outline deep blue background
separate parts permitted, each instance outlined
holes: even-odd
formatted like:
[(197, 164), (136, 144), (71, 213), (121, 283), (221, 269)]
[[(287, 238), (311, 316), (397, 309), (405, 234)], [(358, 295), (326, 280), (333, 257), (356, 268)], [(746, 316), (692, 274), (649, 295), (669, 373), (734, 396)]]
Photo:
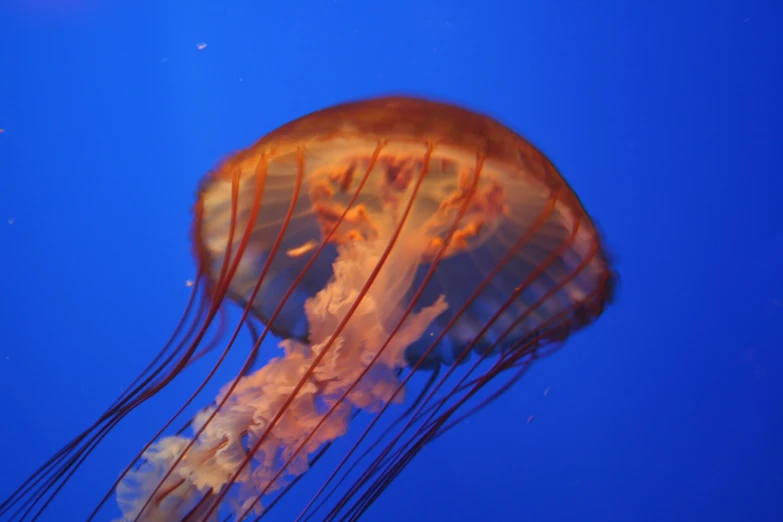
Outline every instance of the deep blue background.
[[(564, 350), (543, 362), (502, 399), (424, 451), (366, 515), (370, 521), (766, 521), (783, 520), (783, 376), (783, 195), (782, 6), (780, 2), (714, 0), (673, 2), (497, 0), (468, 1), (196, 1), (0, 0), (0, 237), (0, 497), (4, 497), (41, 462), (104, 409), (156, 353), (176, 323), (189, 293), (184, 281), (194, 275), (189, 243), (190, 209), (198, 180), (219, 158), (293, 118), (343, 100), (401, 91), (451, 100), (494, 115), (533, 141), (553, 158), (607, 236), (622, 278), (618, 301), (595, 326), (576, 336)], [(74, 480), (47, 521), (77, 522), (192, 384), (187, 376), (119, 429)]]

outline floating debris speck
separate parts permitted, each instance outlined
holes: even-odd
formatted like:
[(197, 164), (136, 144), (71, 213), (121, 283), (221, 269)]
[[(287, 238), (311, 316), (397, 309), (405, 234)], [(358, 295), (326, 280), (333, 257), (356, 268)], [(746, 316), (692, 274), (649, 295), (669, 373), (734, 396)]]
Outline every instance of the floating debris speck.
[(208, 45), (204, 42), (201, 42), (197, 44), (197, 49), (200, 50), (204, 50), (207, 46)]
[(194, 283), (193, 280), (189, 279), (187, 281), (186, 279), (185, 286), (188, 287), (192, 287)]
[(9, 217), (7, 221), (9, 225), (13, 225), (15, 220), (12, 216), (10, 219)]

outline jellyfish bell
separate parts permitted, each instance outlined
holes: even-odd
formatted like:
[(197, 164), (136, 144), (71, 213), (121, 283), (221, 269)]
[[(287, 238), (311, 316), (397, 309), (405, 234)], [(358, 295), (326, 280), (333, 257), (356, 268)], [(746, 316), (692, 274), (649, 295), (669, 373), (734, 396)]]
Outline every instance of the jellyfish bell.
[[(267, 159), (264, 176), (267, 186), (248, 248), (255, 253), (230, 281), (229, 293), (236, 302), (246, 303), (257, 282), (258, 274), (279, 234), (297, 182), (301, 184), (293, 216), (282, 236), (281, 254), (273, 258), (251, 308), (267, 323), (282, 296), (297, 279), (296, 288), (269, 326), (282, 336), (306, 340), (308, 324), (301, 312), (304, 301), (321, 289), (331, 277), (338, 246), (349, 242), (388, 241), (413, 190), (417, 192), (402, 231), (409, 239), (397, 242), (395, 248), (415, 258), (414, 280), (399, 308), (408, 305), (451, 226), (457, 225), (447, 249), (441, 253), (437, 276), (430, 279), (414, 306), (415, 310), (443, 294), (452, 306), (436, 320), (439, 326), (446, 324), (508, 250), (511, 242), (530, 232), (531, 237), (482, 289), (481, 299), (474, 299), (427, 359), (450, 363), (470, 341), (478, 348), (494, 345), (499, 331), (521, 315), (538, 296), (551, 288), (594, 248), (598, 249), (584, 268), (511, 332), (508, 338), (517, 338), (546, 316), (585, 300), (596, 280), (606, 279), (608, 261), (599, 247), (599, 236), (572, 190), (539, 150), (492, 119), (454, 106), (410, 98), (383, 98), (333, 107), (305, 116), (267, 135), (249, 149), (230, 158), (201, 186), (202, 258), (213, 280), (218, 279), (231, 222), (231, 192), (236, 177), (239, 191), (237, 228), (246, 228), (257, 183), (259, 163)], [(513, 289), (574, 232), (577, 236), (507, 308), (477, 343), (474, 335)], [(407, 353), (413, 360), (423, 344)], [(428, 168), (418, 184), (425, 160)], [(459, 217), (461, 202), (469, 205)], [(235, 246), (242, 241), (235, 233)], [(315, 245), (326, 245), (316, 253)]]
[[(205, 341), (208, 327), (224, 321), (222, 311), (232, 302), (242, 313), (234, 328), (218, 328), (218, 338), (226, 341), (218, 366), (244, 326), (255, 332), (245, 364), (214, 400), (176, 434), (163, 436), (171, 421), (159, 431), (112, 488), (124, 520), (218, 520), (228, 515), (244, 521), (262, 516), (300, 480), (334, 442), (348, 434), (356, 415), (366, 415), (369, 423), (332, 466), (327, 479), (306, 493), (299, 519), (356, 520), (425, 445), (506, 390), (537, 359), (600, 316), (612, 295), (615, 276), (598, 231), (571, 189), (542, 152), (495, 120), (456, 106), (410, 97), (388, 97), (343, 104), (307, 115), (273, 131), (248, 148), (226, 159), (202, 181), (194, 209), (193, 241), (199, 272), (180, 342), (172, 342), (131, 388), (93, 425), (47, 463), (0, 508), (0, 515), (22, 507), (22, 518), (38, 511), (113, 426), (216, 344)], [(253, 367), (261, 344), (271, 333), (279, 339), (280, 351), (259, 368)], [(413, 375), (429, 374), (425, 384), (409, 395)], [(508, 374), (506, 382), (482, 396), (486, 384)], [(187, 403), (193, 402), (215, 371), (214, 367)]]

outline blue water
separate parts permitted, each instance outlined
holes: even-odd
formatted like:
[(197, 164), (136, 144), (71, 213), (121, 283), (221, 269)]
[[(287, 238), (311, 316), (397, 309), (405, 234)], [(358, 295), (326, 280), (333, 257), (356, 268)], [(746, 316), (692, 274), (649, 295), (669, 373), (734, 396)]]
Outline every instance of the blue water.
[[(530, 139), (553, 159), (605, 234), (622, 278), (617, 301), (595, 325), (576, 335), (560, 353), (540, 363), (503, 398), (427, 448), (365, 515), (367, 521), (783, 521), (783, 377), (783, 198), (782, 5), (760, 1), (608, 2), (515, 0), (362, 2), (356, 1), (196, 1), (0, 0), (0, 313), (0, 498), (4, 498), (51, 454), (95, 419), (147, 364), (169, 336), (185, 305), (194, 271), (189, 242), (190, 208), (199, 179), (218, 159), (295, 117), (344, 100), (401, 92), (452, 101), (491, 114)], [(198, 375), (186, 376), (120, 426), (79, 471), (42, 521), (81, 521), (132, 456), (186, 396)]]

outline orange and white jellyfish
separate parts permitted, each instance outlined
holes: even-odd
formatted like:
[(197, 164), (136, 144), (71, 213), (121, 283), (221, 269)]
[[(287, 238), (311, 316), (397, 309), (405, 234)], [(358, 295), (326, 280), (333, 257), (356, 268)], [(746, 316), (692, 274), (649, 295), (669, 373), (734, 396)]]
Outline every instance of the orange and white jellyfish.
[[(426, 444), (507, 389), (536, 360), (558, 348), (568, 336), (599, 318), (613, 294), (615, 275), (598, 231), (576, 196), (548, 159), (528, 142), (493, 119), (455, 106), (409, 97), (389, 97), (344, 104), (307, 115), (276, 130), (226, 160), (201, 183), (194, 211), (193, 241), (198, 270), (190, 303), (173, 339), (138, 379), (95, 424), (48, 461), (0, 507), (0, 514), (25, 519), (40, 513), (101, 439), (129, 412), (157, 393), (181, 371), (212, 350), (220, 353), (212, 369), (185, 405), (125, 469), (104, 500), (115, 494), (124, 521), (256, 520), (296, 486), (302, 520), (356, 520)], [(175, 418), (199, 396), (245, 328), (253, 335), (244, 365), (212, 401), (179, 431), (168, 432)], [(307, 485), (299, 482), (312, 465), (330, 466), (326, 480)], [(256, 369), (262, 341), (277, 336), (280, 350)], [(324, 458), (334, 441), (354, 435), (331, 461)]]

